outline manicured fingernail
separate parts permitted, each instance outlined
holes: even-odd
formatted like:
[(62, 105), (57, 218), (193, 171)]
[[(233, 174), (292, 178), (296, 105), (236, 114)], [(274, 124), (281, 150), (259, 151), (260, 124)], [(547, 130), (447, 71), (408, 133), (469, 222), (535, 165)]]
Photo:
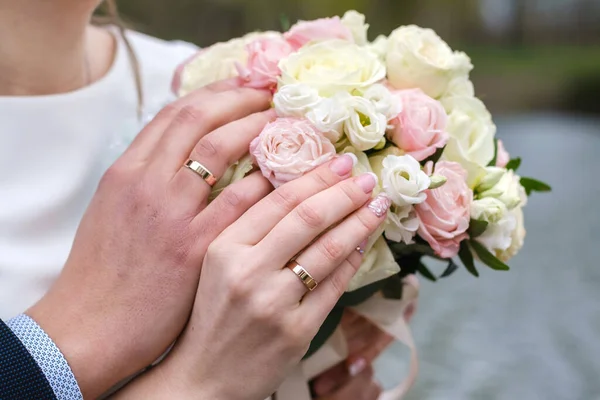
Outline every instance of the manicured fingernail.
[(353, 168), (358, 163), (358, 159), (356, 155), (352, 153), (346, 153), (344, 154), (352, 158), (353, 164)]
[(373, 173), (369, 172), (361, 175), (356, 178), (356, 182), (366, 194), (372, 192), (376, 185), (378, 181), (378, 180), (377, 176)]
[(367, 364), (365, 359), (363, 358), (359, 358), (350, 365), (348, 369), (349, 374), (354, 377), (355, 376), (361, 373), (365, 368)]
[(370, 210), (379, 218), (380, 218), (387, 214), (387, 212), (391, 205), (391, 200), (388, 196), (384, 194), (380, 194), (374, 199), (369, 203), (368, 208)]
[(348, 154), (344, 154), (333, 161), (330, 165), (331, 170), (340, 176), (344, 176), (351, 172), (354, 163), (354, 159)]

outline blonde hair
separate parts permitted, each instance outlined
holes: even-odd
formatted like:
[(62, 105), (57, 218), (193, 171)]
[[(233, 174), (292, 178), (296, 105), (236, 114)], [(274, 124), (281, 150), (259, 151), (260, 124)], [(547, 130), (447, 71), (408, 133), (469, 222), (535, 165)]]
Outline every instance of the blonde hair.
[(144, 95), (139, 61), (131, 44), (126, 35), (126, 28), (124, 23), (121, 18), (117, 7), (116, 0), (105, 0), (103, 6), (100, 10), (101, 14), (93, 16), (92, 23), (99, 25), (112, 25), (116, 27), (122, 40), (126, 47), (127, 52), (133, 71), (136, 89), (138, 104), (137, 108), (138, 118), (142, 117), (144, 102)]

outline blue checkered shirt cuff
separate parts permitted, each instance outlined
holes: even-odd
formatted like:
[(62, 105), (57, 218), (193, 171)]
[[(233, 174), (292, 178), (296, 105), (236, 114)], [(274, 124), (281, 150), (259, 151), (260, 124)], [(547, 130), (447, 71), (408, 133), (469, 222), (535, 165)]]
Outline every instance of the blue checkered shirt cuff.
[(39, 366), (53, 390), (55, 395), (58, 400), (83, 400), (82, 394), (73, 373), (61, 352), (52, 340), (36, 322), (26, 315), (22, 314), (6, 322), (11, 330), (20, 340)]

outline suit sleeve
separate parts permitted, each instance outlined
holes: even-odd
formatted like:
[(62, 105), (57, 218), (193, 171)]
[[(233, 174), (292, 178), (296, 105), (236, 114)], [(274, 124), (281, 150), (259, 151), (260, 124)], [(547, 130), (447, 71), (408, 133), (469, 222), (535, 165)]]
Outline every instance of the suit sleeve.
[[(53, 341), (35, 321), (26, 315), (22, 314), (2, 324), (1, 342), (3, 358), (0, 358), (0, 400), (24, 399), (83, 400), (82, 395), (76, 380), (65, 358)], [(3, 362), (13, 361), (13, 370), (6, 372), (8, 380), (4, 382), (3, 377), (5, 370)], [(15, 387), (9, 393), (4, 393), (5, 388)], [(34, 395), (29, 392), (35, 389)]]
[(57, 399), (50, 385), (41, 369), (19, 339), (8, 327), (4, 322), (0, 320), (0, 399), (5, 400), (35, 399), (46, 400), (55, 400)]

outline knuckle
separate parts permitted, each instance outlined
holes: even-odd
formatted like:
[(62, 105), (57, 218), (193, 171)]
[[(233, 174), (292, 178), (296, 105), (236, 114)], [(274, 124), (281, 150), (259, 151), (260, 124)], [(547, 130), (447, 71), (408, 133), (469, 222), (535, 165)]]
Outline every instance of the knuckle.
[(368, 210), (364, 212), (357, 212), (354, 214), (357, 219), (359, 223), (359, 227), (356, 233), (361, 236), (367, 236), (379, 226), (380, 222), (379, 218), (375, 218), (372, 212)]
[(339, 241), (335, 238), (331, 236), (326, 235), (319, 240), (319, 244), (318, 248), (327, 261), (338, 264), (345, 258), (345, 246)]
[(262, 324), (267, 325), (277, 325), (279, 320), (277, 317), (276, 303), (271, 301), (267, 301), (261, 298), (258, 298), (250, 302), (250, 311), (253, 318)]
[(219, 196), (227, 208), (235, 208), (242, 204), (244, 204), (246, 196), (245, 193), (231, 186), (228, 186), (223, 190)]
[(340, 190), (345, 197), (350, 200), (353, 205), (357, 208), (363, 205), (366, 199), (366, 195), (363, 191), (358, 189), (355, 184), (342, 184), (338, 186)]
[(176, 102), (172, 102), (164, 107), (157, 115), (154, 119), (168, 119), (170, 120), (177, 116), (181, 108), (181, 106)]
[(294, 209), (299, 202), (299, 198), (298, 194), (284, 186), (282, 186), (271, 193), (271, 198), (276, 205), (281, 208), (288, 211)]
[(184, 105), (179, 111), (176, 117), (176, 122), (183, 124), (197, 124), (206, 119), (207, 117), (206, 112), (196, 106), (192, 105)]
[(219, 154), (220, 144), (213, 138), (206, 136), (200, 140), (197, 144), (194, 150), (196, 154), (200, 159), (205, 158), (213, 158)]
[(331, 172), (330, 168), (326, 167), (327, 168), (318, 168), (310, 175), (317, 187), (321, 188), (322, 190), (331, 187), (336, 182), (331, 179)]
[(306, 203), (302, 203), (295, 209), (295, 213), (298, 219), (306, 226), (310, 228), (319, 228), (323, 225), (324, 221), (324, 217), (312, 206)]

